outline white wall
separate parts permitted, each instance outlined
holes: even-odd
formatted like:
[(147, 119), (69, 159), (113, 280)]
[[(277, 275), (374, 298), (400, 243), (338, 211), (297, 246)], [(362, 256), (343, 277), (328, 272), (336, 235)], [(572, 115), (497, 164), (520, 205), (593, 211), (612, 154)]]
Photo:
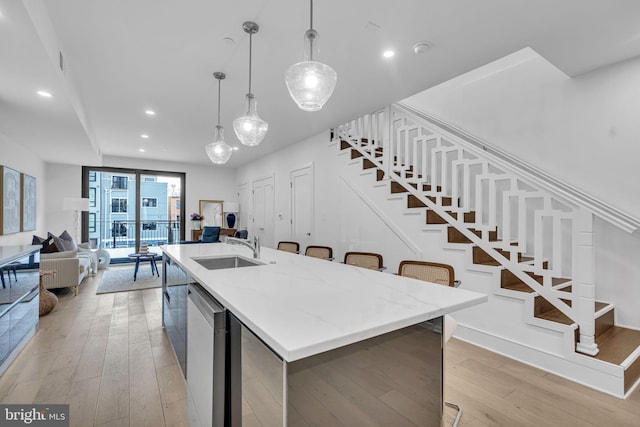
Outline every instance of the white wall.
[[(310, 163), (314, 164), (315, 224), (311, 239), (314, 244), (331, 246), (335, 248), (338, 237), (338, 212), (337, 199), (338, 195), (337, 184), (335, 151), (328, 149), (330, 134), (326, 131), (298, 143), (286, 147), (259, 160), (238, 168), (236, 178), (237, 186), (247, 185), (250, 189), (254, 180), (268, 176), (274, 175), (275, 194), (275, 225), (274, 232), (275, 242), (291, 239), (290, 216), (290, 197), (289, 184), (291, 171)], [(240, 206), (241, 211), (252, 207)]]
[(45, 163), (38, 155), (26, 149), (16, 142), (5, 136), (0, 133), (0, 164), (35, 177), (36, 179), (37, 193), (36, 210), (37, 208), (36, 230), (0, 236), (0, 245), (12, 245), (31, 244), (33, 234), (41, 235), (46, 234), (45, 217), (46, 202), (44, 197), (46, 180), (45, 175)]
[(525, 50), (410, 97), (403, 101), (419, 110), (427, 112), (455, 125), (583, 190), (620, 209), (640, 218), (640, 206), (637, 195), (640, 191), (640, 169), (637, 162), (640, 157), (640, 119), (640, 59), (634, 59), (607, 67), (570, 79), (551, 64), (531, 50)]
[[(161, 171), (182, 172), (186, 173), (186, 205), (183, 211), (187, 216), (194, 212), (199, 212), (199, 199), (237, 201), (235, 178), (235, 170), (226, 168), (169, 162), (153, 161), (136, 158), (113, 157), (105, 156), (103, 163), (105, 167), (116, 167), (145, 169)], [(47, 164), (46, 170), (47, 216), (47, 229), (55, 234), (59, 234), (65, 229), (73, 230), (74, 217), (72, 212), (62, 211), (62, 201), (64, 197), (81, 197), (81, 166), (62, 164)], [(191, 222), (186, 220), (185, 238), (190, 239)]]

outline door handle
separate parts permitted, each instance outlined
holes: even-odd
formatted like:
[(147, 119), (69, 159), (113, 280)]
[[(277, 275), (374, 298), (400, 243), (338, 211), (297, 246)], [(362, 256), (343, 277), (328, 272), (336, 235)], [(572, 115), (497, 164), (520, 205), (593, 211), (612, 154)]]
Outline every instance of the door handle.
[(309, 238), (311, 235), (311, 233), (306, 233), (306, 234)]

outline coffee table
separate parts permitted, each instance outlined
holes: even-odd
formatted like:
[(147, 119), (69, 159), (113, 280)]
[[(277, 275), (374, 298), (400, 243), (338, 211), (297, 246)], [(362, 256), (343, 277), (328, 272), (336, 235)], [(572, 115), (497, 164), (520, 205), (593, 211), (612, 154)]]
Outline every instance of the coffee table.
[(150, 263), (152, 276), (155, 273), (159, 277), (158, 269), (155, 261), (160, 255), (156, 253), (149, 252), (144, 254), (138, 253), (129, 254), (128, 257), (135, 260), (134, 281), (136, 281), (139, 268), (140, 261), (149, 261)]

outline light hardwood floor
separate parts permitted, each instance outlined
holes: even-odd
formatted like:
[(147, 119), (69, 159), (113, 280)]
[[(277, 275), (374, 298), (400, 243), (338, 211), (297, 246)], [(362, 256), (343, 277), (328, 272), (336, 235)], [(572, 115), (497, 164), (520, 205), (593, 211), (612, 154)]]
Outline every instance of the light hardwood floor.
[[(0, 379), (0, 403), (69, 403), (71, 426), (186, 426), (184, 383), (161, 325), (161, 289), (96, 295), (95, 291), (100, 278), (100, 273), (83, 281), (77, 298), (72, 291), (59, 291), (60, 302), (53, 312), (40, 319), (40, 330)], [(445, 389), (447, 399), (463, 406), (462, 426), (474, 427), (489, 426), (640, 426), (640, 391), (636, 390), (627, 400), (617, 399), (455, 339), (447, 343)], [(452, 425), (454, 411), (446, 407), (446, 425)]]

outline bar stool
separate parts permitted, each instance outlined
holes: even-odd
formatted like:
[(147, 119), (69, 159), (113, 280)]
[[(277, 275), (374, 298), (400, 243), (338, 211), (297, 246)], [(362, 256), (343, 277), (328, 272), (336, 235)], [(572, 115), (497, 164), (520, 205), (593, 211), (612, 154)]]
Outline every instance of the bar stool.
[[(462, 282), (454, 279), (454, 268), (450, 265), (423, 261), (411, 261), (405, 260), (400, 263), (398, 271), (398, 276), (408, 277), (420, 280), (452, 287), (458, 287)], [(446, 344), (450, 339), (457, 327), (457, 321), (451, 315), (443, 315), (444, 331), (443, 342)], [(462, 409), (459, 405), (445, 400), (446, 405), (457, 410), (457, 414), (452, 427), (457, 427), (462, 415)]]
[(305, 256), (308, 256), (331, 261), (333, 260), (333, 252), (331, 247), (323, 246), (317, 246), (311, 245), (306, 248), (305, 252)]
[(290, 241), (280, 241), (277, 246), (277, 249), (283, 251), (299, 254), (299, 243)]

